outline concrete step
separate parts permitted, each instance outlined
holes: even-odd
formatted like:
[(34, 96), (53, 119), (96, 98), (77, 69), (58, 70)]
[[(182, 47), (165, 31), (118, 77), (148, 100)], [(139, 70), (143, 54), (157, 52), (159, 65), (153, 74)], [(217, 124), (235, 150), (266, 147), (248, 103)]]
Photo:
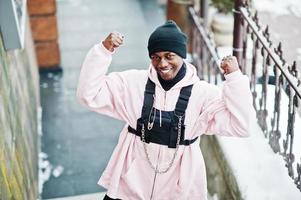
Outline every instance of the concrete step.
[(106, 193), (104, 192), (100, 193), (96, 193), (90, 194), (80, 195), (74, 196), (64, 197), (58, 198), (46, 199), (49, 200), (102, 200), (104, 197)]

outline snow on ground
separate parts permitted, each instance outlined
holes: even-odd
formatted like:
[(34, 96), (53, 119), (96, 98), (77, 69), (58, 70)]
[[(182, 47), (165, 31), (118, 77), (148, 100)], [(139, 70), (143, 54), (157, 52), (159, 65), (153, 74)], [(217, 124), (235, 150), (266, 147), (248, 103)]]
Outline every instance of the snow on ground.
[(297, 51), (297, 60), (300, 61), (301, 61), (301, 48), (298, 48)]
[(254, 0), (253, 3), (255, 9), (259, 11), (272, 13), (276, 15), (288, 15), (292, 14), (298, 17), (301, 17), (301, 1), (299, 0)]
[[(244, 199), (249, 200), (257, 199), (258, 200), (281, 200), (285, 199), (296, 200), (301, 200), (301, 193), (297, 188), (292, 179), (288, 176), (288, 172), (282, 156), (273, 152), (257, 123), (255, 121), (252, 127), (251, 136), (248, 138), (241, 138), (219, 137), (218, 140), (225, 154), (226, 159), (233, 170), (235, 176), (242, 193)], [(282, 95), (281, 106), (281, 120), (280, 128), (282, 136), (280, 140), (280, 145), (282, 145), (282, 141), (286, 135), (287, 117), (287, 112), (288, 98)], [(296, 116), (295, 131), (294, 146), (293, 150), (297, 159), (300, 164), (300, 146), (301, 136), (300, 132), (301, 128), (300, 117)], [(268, 95), (269, 99), (267, 105), (269, 112), (267, 121), (269, 126), (269, 130), (271, 130), (269, 123), (273, 112), (274, 101), (272, 100), (274, 96), (273, 94), (274, 86), (268, 86)], [(257, 90), (261, 89), (260, 85), (258, 85)]]
[[(231, 167), (236, 178), (244, 199), (249, 200), (282, 200), (286, 199), (293, 200), (301, 200), (301, 193), (298, 189), (289, 175), (282, 156), (274, 153), (268, 143), (268, 139), (264, 137), (264, 134), (256, 122), (254, 122), (250, 138), (240, 138), (218, 137), (218, 139), (225, 155), (226, 159)], [(289, 101), (288, 97), (282, 89), (281, 93), (280, 114), (280, 127), (281, 137), (279, 141), (282, 153), (283, 151), (283, 141), (286, 137), (288, 118), (288, 105)], [(293, 151), (296, 160), (293, 165), (295, 177), (297, 175), (296, 170), (297, 161), (301, 165), (301, 119), (297, 112), (295, 116), (294, 133), (295, 133), (294, 138)], [(268, 85), (267, 92), (267, 105), (268, 115), (267, 119), (268, 133), (271, 129), (271, 121), (274, 112), (275, 92), (275, 85)], [(232, 48), (230, 47), (224, 47), (222, 48), (218, 48), (218, 53), (221, 57), (231, 54)], [(256, 87), (257, 97), (256, 105), (259, 107), (259, 98), (261, 95), (262, 86), (258, 84)], [(261, 71), (260, 63), (258, 63), (258, 70)]]
[[(45, 153), (40, 150), (42, 149), (39, 150), (38, 161), (38, 171), (39, 179), (38, 177), (39, 187), (39, 195), (41, 195), (43, 190), (43, 186), (45, 182), (47, 182), (50, 178), (52, 176), (56, 178), (58, 178), (63, 173), (64, 169), (64, 167), (60, 165), (54, 166), (53, 163), (52, 165), (48, 159), (48, 155)], [(38, 109), (38, 115), (37, 119), (38, 123), (38, 133), (39, 137), (42, 137), (43, 134), (42, 129), (42, 109), (40, 106)]]
[[(285, 200), (283, 199), (297, 200), (301, 200), (301, 193), (297, 188), (292, 179), (288, 174), (288, 170), (285, 166), (285, 163), (282, 156), (274, 153), (268, 143), (268, 139), (264, 137), (263, 133), (256, 122), (253, 123), (251, 134), (250, 138), (240, 138), (218, 137), (218, 140), (225, 154), (226, 159), (232, 169), (242, 193), (244, 199), (249, 200)], [(270, 13), (275, 16), (290, 15), (301, 17), (301, 0), (254, 0), (253, 2), (256, 10)], [(282, 153), (283, 151), (283, 141), (286, 137), (288, 118), (288, 97), (282, 89), (280, 111), (280, 125), (281, 137), (279, 141)], [(297, 163), (301, 164), (301, 117), (296, 113), (296, 120), (294, 126), (294, 137), (293, 152), (295, 155), (295, 162), (293, 163), (294, 175), (297, 176), (296, 167)], [(268, 86), (267, 101), (268, 118), (267, 119), (268, 131), (271, 131), (271, 120), (273, 116), (275, 99), (274, 96), (275, 88), (272, 84)], [(218, 53), (221, 58), (232, 53), (232, 47), (218, 48)], [(257, 93), (257, 106), (259, 103), (259, 98), (261, 95), (261, 85), (257, 85), (256, 89)], [(248, 57), (250, 60), (252, 53), (252, 48), (249, 48)], [(261, 74), (261, 66), (258, 62), (258, 74)], [(298, 51), (299, 56), (301, 51), (301, 47)]]
[[(281, 93), (280, 110), (280, 126), (279, 128), (281, 133), (281, 137), (279, 141), (280, 142), (281, 152), (283, 152), (283, 147), (282, 143), (286, 138), (287, 127), (288, 121), (288, 109), (289, 101), (288, 97), (282, 89)], [(295, 155), (296, 162), (293, 164), (295, 170), (297, 163), (301, 164), (301, 143), (297, 141), (301, 141), (301, 119), (300, 115), (296, 111), (294, 127), (294, 133), (295, 131), (294, 138), (293, 151)], [(274, 111), (275, 93), (275, 86), (271, 85), (268, 85), (267, 94), (267, 104), (268, 116), (267, 120), (268, 131), (272, 131), (271, 124), (271, 120), (273, 116)], [(232, 47), (218, 47), (218, 53), (221, 58), (232, 53)], [(252, 58), (252, 46), (248, 46), (247, 57), (249, 63)], [(262, 75), (262, 63), (259, 61), (256, 68), (257, 70), (257, 75)], [(262, 85), (257, 85), (256, 89), (257, 95), (259, 97), (261, 96)], [(272, 67), (269, 67), (268, 70), (269, 75), (274, 75)], [(256, 103), (259, 109), (259, 98), (257, 98), (257, 102)], [(252, 44), (249, 41), (248, 44)], [(294, 172), (296, 175), (296, 171)], [(301, 0), (300, 1), (301, 6)], [(272, 0), (267, 0), (270, 1)]]
[[(280, 105), (280, 124), (279, 128), (281, 133), (281, 137), (279, 141), (280, 143), (280, 151), (283, 152), (284, 150), (283, 145), (282, 145), (284, 140), (286, 140), (286, 136), (288, 120), (288, 111), (289, 99), (287, 95), (285, 94), (283, 90), (282, 91)], [(301, 120), (300, 115), (299, 115), (296, 110), (294, 128), (293, 150), (292, 150), (295, 156), (295, 162), (293, 163), (294, 173), (296, 177), (297, 171), (296, 173), (297, 161), (300, 165), (301, 163)], [(274, 99), (275, 86), (270, 85), (268, 86), (267, 99), (267, 104), (268, 116), (267, 123), (269, 132), (272, 128), (270, 123), (273, 116), (274, 107), (274, 103), (275, 97)], [(290, 152), (288, 148), (287, 153)], [(259, 102), (257, 102), (258, 106)]]
[(284, 162), (282, 157), (272, 152), (259, 127), (254, 123), (251, 137), (243, 139), (241, 138), (219, 137), (218, 140), (224, 152), (226, 158), (235, 176), (244, 200), (287, 200), (285, 199), (294, 200), (301, 200), (301, 192), (296, 187), (292, 180), (287, 174), (287, 170), (284, 166)]

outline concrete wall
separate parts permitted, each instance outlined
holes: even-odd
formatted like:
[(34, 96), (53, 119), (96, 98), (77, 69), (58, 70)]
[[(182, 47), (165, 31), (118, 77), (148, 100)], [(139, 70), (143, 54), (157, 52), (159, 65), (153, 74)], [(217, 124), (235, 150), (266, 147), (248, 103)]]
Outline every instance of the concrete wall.
[(38, 197), (38, 123), (37, 111), (39, 106), (39, 84), (38, 71), (29, 23), (27, 22), (25, 38), (25, 46), (24, 50), (20, 50), (4, 51), (2, 38), (0, 34), (0, 200), (36, 200)]
[(232, 170), (229, 165), (219, 144), (215, 136), (202, 135), (201, 141), (200, 145), (206, 165), (207, 179), (207, 185), (208, 191), (212, 196), (217, 195), (219, 200), (239, 200), (243, 199), (238, 185), (236, 181), (237, 176), (236, 178), (233, 174)]

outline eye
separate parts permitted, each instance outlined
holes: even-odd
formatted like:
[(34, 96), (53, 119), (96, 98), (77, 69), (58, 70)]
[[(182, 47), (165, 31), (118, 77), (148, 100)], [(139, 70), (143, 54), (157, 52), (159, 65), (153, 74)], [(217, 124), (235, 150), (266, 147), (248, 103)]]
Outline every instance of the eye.
[(156, 55), (151, 55), (151, 60), (154, 61), (160, 61), (160, 57)]
[(173, 59), (175, 55), (173, 54), (167, 54), (166, 57), (166, 59), (171, 60)]

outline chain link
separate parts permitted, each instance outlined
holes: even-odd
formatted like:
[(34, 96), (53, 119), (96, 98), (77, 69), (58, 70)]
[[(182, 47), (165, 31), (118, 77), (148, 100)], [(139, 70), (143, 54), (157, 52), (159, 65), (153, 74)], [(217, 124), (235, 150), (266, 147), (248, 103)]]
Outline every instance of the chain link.
[(176, 148), (172, 158), (170, 162), (169, 163), (167, 168), (163, 170), (161, 170), (154, 166), (150, 159), (149, 152), (148, 154), (145, 138), (145, 128), (143, 123), (142, 128), (141, 132), (143, 134), (141, 135), (144, 149), (147, 159), (148, 162), (151, 167), (155, 172), (156, 173), (162, 174), (166, 173), (170, 169), (174, 162), (177, 154), (180, 142), (181, 135), (182, 121), (182, 117), (184, 116), (177, 116), (179, 120), (178, 123), (178, 133), (177, 137)]

